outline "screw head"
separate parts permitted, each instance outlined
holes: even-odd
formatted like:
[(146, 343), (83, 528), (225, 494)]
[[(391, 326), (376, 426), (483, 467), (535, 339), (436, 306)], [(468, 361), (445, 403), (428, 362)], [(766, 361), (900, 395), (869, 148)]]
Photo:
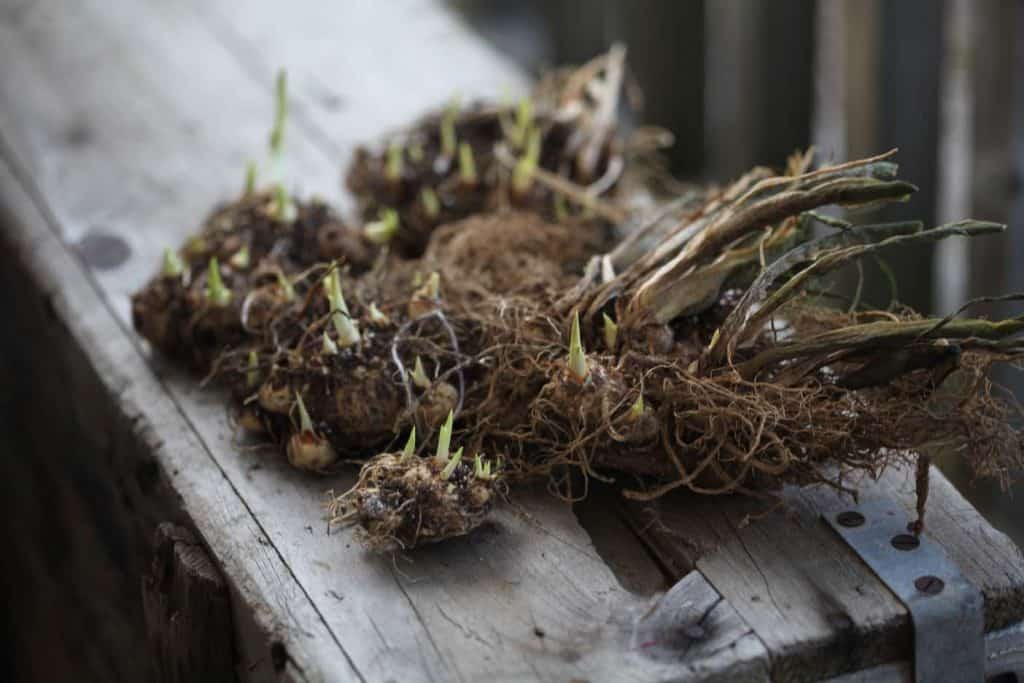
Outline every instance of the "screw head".
[(944, 588), (944, 582), (939, 578), (932, 575), (926, 575), (916, 578), (914, 584), (917, 590), (928, 595), (935, 595), (941, 592)]
[(862, 526), (865, 522), (865, 517), (860, 513), (856, 511), (845, 511), (838, 514), (836, 519), (838, 524), (844, 527), (857, 527)]
[(897, 549), (903, 551), (909, 551), (918, 548), (920, 544), (918, 537), (910, 534), (898, 534), (891, 539), (892, 546)]

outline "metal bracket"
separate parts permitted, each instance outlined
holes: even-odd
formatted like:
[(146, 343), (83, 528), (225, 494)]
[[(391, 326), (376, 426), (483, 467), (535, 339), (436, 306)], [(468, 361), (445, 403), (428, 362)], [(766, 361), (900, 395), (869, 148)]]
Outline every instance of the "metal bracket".
[(970, 583), (940, 545), (926, 534), (914, 535), (908, 529), (912, 520), (905, 509), (895, 502), (883, 499), (867, 501), (826, 516), (827, 521), (907, 608), (911, 616), (914, 632), (914, 682), (919, 683), (974, 683), (985, 680), (985, 654), (983, 598), (979, 589)]

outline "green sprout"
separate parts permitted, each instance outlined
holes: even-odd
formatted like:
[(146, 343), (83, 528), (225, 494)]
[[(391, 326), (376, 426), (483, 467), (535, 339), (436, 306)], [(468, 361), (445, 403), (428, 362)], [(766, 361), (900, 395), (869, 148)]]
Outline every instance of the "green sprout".
[(468, 186), (473, 186), (477, 184), (478, 180), (475, 162), (472, 147), (466, 142), (459, 143), (459, 172), (462, 183)]
[(257, 165), (253, 160), (246, 163), (246, 169), (244, 189), (244, 195), (247, 196), (254, 193), (257, 177)]
[(448, 480), (458, 465), (462, 458), (463, 454), (463, 447), (460, 447), (454, 454), (442, 470), (440, 476), (442, 480)]
[(404, 168), (403, 151), (401, 144), (397, 142), (392, 142), (388, 147), (385, 166), (385, 176), (389, 181), (396, 182), (400, 181), (402, 177)]
[(387, 243), (394, 237), (398, 230), (399, 224), (399, 217), (397, 211), (391, 208), (383, 208), (379, 211), (378, 220), (369, 223), (364, 226), (363, 231), (364, 237), (369, 241), (378, 245), (382, 245)]
[(442, 462), (446, 462), (448, 458), (453, 427), (453, 412), (449, 410), (449, 414), (445, 422), (441, 427), (439, 431), (437, 447), (435, 455), (436, 459)]
[(410, 458), (414, 455), (416, 446), (416, 429), (414, 425), (410, 432), (409, 437), (403, 449), (400, 460), (406, 460)]
[(371, 302), (368, 308), (368, 312), (371, 323), (378, 326), (386, 325), (390, 323), (389, 317), (380, 310), (375, 302)]
[(294, 204), (289, 198), (285, 189), (284, 185), (279, 183), (276, 187), (275, 192), (274, 214), (277, 219), (283, 222), (288, 222), (292, 221), (296, 218), (297, 212)]
[(246, 382), (247, 387), (251, 390), (257, 387), (260, 379), (258, 353), (254, 350), (250, 350), (247, 361)]
[(629, 418), (634, 421), (639, 419), (643, 415), (645, 408), (643, 394), (641, 393), (631, 407), (629, 413)]
[(286, 302), (290, 302), (294, 300), (295, 296), (294, 288), (292, 284), (284, 274), (282, 271), (278, 270), (276, 274), (278, 284), (282, 291), (283, 297)]
[(208, 250), (209, 245), (206, 239), (201, 235), (196, 235), (189, 238), (188, 239), (185, 246), (185, 252), (190, 256), (201, 256)]
[(579, 317), (578, 310), (574, 315), (571, 331), (568, 366), (569, 371), (572, 376), (580, 382), (584, 382), (587, 378), (588, 374), (586, 358), (581, 340)]
[(327, 291), (327, 297), (330, 305), (332, 321), (338, 334), (337, 343), (342, 347), (347, 347), (360, 343), (360, 336), (357, 325), (351, 316), (342, 292), (339, 274), (336, 263), (332, 264), (333, 274), (324, 277), (324, 285)]
[(288, 105), (287, 94), (287, 80), (286, 71), (282, 69), (278, 73), (276, 81), (275, 117), (273, 126), (271, 131), (269, 145), (272, 156), (280, 158), (283, 153), (284, 134), (287, 118)]
[(515, 126), (512, 131), (511, 136), (511, 141), (514, 147), (518, 149), (523, 147), (527, 141), (527, 137), (533, 120), (533, 105), (532, 100), (528, 97), (524, 97), (519, 100), (517, 107)]
[(417, 356), (415, 361), (414, 368), (410, 376), (411, 379), (415, 385), (421, 389), (429, 389), (431, 382), (424, 369), (421, 358)]
[(304, 404), (301, 394), (296, 391), (296, 403), (299, 413), (301, 431), (311, 433), (315, 432), (314, 431), (312, 420)]
[(249, 268), (250, 264), (250, 251), (248, 245), (244, 245), (236, 252), (231, 256), (228, 262), (231, 267), (237, 270), (245, 270)]
[(325, 355), (336, 355), (338, 352), (338, 348), (335, 342), (331, 339), (326, 330), (322, 334), (322, 353)]
[(216, 256), (212, 256), (210, 260), (207, 276), (207, 280), (205, 292), (205, 298), (210, 304), (216, 307), (225, 307), (229, 305), (232, 299), (232, 292), (224, 284), (222, 280), (218, 262)]
[(709, 343), (707, 348), (708, 352), (714, 351), (717, 344), (720, 338), (721, 334), (721, 328), (716, 328)]
[(492, 478), (491, 473), (491, 463), (483, 459), (481, 455), (477, 454), (474, 460), (474, 476), (479, 479), (486, 480)]
[(163, 251), (163, 263), (161, 273), (162, 277), (181, 277), (184, 271), (184, 265), (178, 255), (174, 250), (168, 248)]
[(442, 115), (440, 125), (441, 150), (442, 156), (449, 159), (453, 158), (456, 152), (457, 142), (455, 123), (459, 113), (459, 102), (457, 96), (451, 102)]
[(440, 296), (440, 278), (438, 272), (434, 271), (428, 276), (429, 277), (419, 292), (428, 299), (437, 300)]
[(607, 349), (611, 351), (615, 350), (617, 341), (618, 327), (614, 320), (605, 313), (603, 315), (603, 337)]
[(421, 192), (420, 198), (424, 211), (429, 218), (436, 219), (440, 213), (440, 202), (436, 193), (431, 187), (424, 187)]
[(529, 133), (525, 154), (517, 162), (513, 170), (512, 186), (515, 192), (519, 194), (524, 194), (529, 191), (533, 181), (533, 176), (539, 164), (541, 145), (541, 134), (539, 130), (534, 130)]

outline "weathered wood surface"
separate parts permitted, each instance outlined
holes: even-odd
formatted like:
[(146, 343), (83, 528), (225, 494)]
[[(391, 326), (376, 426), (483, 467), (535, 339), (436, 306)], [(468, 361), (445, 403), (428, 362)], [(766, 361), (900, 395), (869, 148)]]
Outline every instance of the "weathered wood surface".
[[(784, 493), (785, 507), (747, 524), (747, 517), (766, 513), (765, 503), (748, 499), (728, 503), (686, 494), (650, 504), (624, 506), (626, 515), (649, 542), (654, 553), (680, 573), (696, 567), (762, 639), (772, 656), (773, 676), (807, 681), (901, 659), (910, 651), (912, 632), (907, 611), (820, 517), (843, 509), (842, 502), (831, 490), (791, 488)], [(938, 471), (933, 468), (925, 530), (939, 542), (985, 596), (986, 631), (998, 630), (1020, 620), (1024, 610), (1024, 555), (1004, 534), (993, 529)], [(882, 497), (898, 500), (911, 512), (915, 505), (913, 469), (892, 468), (877, 483), (866, 479), (857, 483), (863, 498)]]
[[(287, 142), (289, 172), (301, 189), (344, 205), (339, 174), (355, 142), (381, 134), (460, 90), (465, 96), (524, 87), (519, 74), (462, 31), (455, 19), (431, 2), (351, 3), (337, 7), (305, 0), (282, 7), (229, 0), (113, 7), (99, 0), (47, 0), (5, 8), (0, 15), (0, 205), (6, 213), (2, 235), (6, 300), (17, 302), (26, 321), (23, 338), (46, 341), (25, 369), (51, 388), (55, 408), (93, 445), (94, 468), (125, 499), (126, 533), (143, 544), (161, 519), (194, 528), (231, 588), (239, 680), (683, 680), (764, 680), (792, 675), (814, 678), (903, 657), (907, 651), (906, 614), (818, 519), (815, 493), (796, 494), (791, 517), (771, 517), (740, 531), (735, 526), (749, 508), (745, 501), (685, 501), (662, 507), (663, 536), (647, 517), (630, 517), (657, 556), (657, 565), (630, 536), (616, 544), (622, 521), (593, 508), (573, 509), (540, 493), (522, 493), (478, 534), (407, 556), (376, 558), (361, 551), (346, 530), (327, 536), (321, 506), (324, 489), (345, 489), (352, 475), (317, 480), (289, 469), (277, 453), (240, 449), (226, 418), (223, 396), (204, 390), (148, 354), (128, 324), (128, 296), (153, 272), (162, 247), (178, 243), (214, 202), (238, 192), (245, 159), (261, 156), (271, 109), (272, 73), (278, 65), (290, 68), (294, 115)], [(936, 535), (976, 563), (967, 570), (985, 586), (992, 624), (1020, 615), (1021, 560), (938, 478), (931, 518)], [(639, 597), (658, 588), (661, 571), (680, 583), (662, 598)], [(696, 563), (690, 545), (707, 550), (722, 547)], [(883, 485), (896, 491), (903, 480), (894, 471)]]
[[(235, 447), (220, 396), (203, 392), (144, 353), (127, 322), (127, 296), (149, 276), (163, 246), (181, 241), (212, 203), (236, 191), (244, 161), (263, 147), (270, 110), (270, 67), (264, 79), (236, 54), (248, 45), (258, 55), (289, 66), (293, 51), (279, 58), (261, 49), (259, 15), (221, 5), (121, 7), (114, 13), (105, 2), (51, 2), (15, 7), (0, 22), (0, 60), (5, 64), (0, 112), (4, 164), (3, 203), (14, 214), (4, 233), (8, 258), (21, 265), (32, 291), (47, 292), (65, 343), (59, 353), (81, 360), (85, 379), (67, 387), (83, 429), (127, 435), (147, 448), (188, 520), (211, 550), (233, 589), (237, 630), (260, 636), (239, 641), (239, 674), (248, 679), (279, 675), (312, 680), (477, 679), (487, 674), (532, 678), (662, 678), (678, 665), (625, 651), (625, 617), (639, 601), (620, 587), (567, 507), (543, 496), (523, 497), (523, 513), (508, 509), (485, 531), (464, 542), (427, 550), (410, 560), (368, 557), (345, 532), (327, 538), (320, 505), (324, 488), (345, 488), (351, 479), (315, 480), (290, 471), (275, 453), (248, 453)], [(456, 24), (433, 4), (368, 8), (360, 3), (319, 19), (312, 5), (293, 5), (273, 23), (273, 44), (324, 50), (301, 58), (292, 73), (296, 115), (289, 136), (289, 160), (304, 189), (337, 198), (338, 174), (353, 141), (389, 127), (459, 91), (518, 82), (518, 75), (472, 41), (461, 37)], [(313, 72), (346, 90), (318, 103)], [(305, 43), (306, 32), (319, 24), (332, 29), (329, 43)], [(373, 40), (402, 42), (402, 50), (361, 54)], [(314, 111), (344, 101), (346, 115), (328, 126), (328, 115)], [(389, 80), (371, 84), (387, 61), (394, 60)], [(232, 18), (235, 43), (223, 38), (224, 17)], [(401, 25), (411, 38), (403, 42), (393, 31)], [(424, 19), (425, 35), (408, 16)]]
[(158, 525), (153, 543), (153, 558), (149, 572), (143, 576), (142, 589), (144, 609), (156, 683), (186, 683), (205, 679), (229, 683), (235, 680), (234, 641), (229, 591), (219, 572), (197, 540), (187, 529), (166, 522)]

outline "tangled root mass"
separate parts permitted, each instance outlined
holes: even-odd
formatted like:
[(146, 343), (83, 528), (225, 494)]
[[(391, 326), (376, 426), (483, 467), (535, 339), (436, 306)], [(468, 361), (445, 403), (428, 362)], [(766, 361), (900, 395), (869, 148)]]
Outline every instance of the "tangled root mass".
[[(276, 441), (295, 467), (330, 473), (339, 461), (364, 460), (357, 484), (330, 505), (336, 520), (357, 524), (371, 549), (406, 548), (467, 533), (482, 522), (509, 484), (547, 479), (558, 496), (575, 497), (568, 474), (623, 479), (625, 496), (647, 500), (682, 486), (704, 494), (762, 493), (786, 483), (828, 485), (844, 490), (851, 469), (876, 475), (890, 463), (945, 449), (962, 455), (977, 474), (1002, 479), (1024, 463), (1017, 404), (999, 396), (986, 374), (993, 362), (1019, 362), (1024, 317), (995, 321), (966, 318), (925, 319), (906, 309), (876, 310), (823, 296), (830, 272), (884, 247), (996, 233), (1002, 226), (970, 220), (929, 229), (913, 222), (854, 226), (821, 217), (818, 207), (900, 201), (917, 188), (899, 179), (891, 154), (813, 169), (810, 155), (793, 155), (783, 173), (757, 168), (723, 188), (702, 188), (651, 216), (631, 205), (632, 171), (649, 179), (648, 165), (607, 120), (603, 97), (618, 97), (620, 58), (611, 54), (545, 81), (529, 108), (481, 107), (429, 116), (379, 150), (359, 153), (347, 180), (368, 222), (391, 210), (399, 217), (394, 231), (355, 229), (321, 205), (297, 203), (297, 215), (286, 220), (276, 214), (272, 192), (254, 192), (217, 211), (177, 253), (183, 268), (163, 271), (132, 299), (135, 326), (158, 349), (228, 385), (239, 403), (240, 424)], [(439, 454), (396, 453), (393, 445), (413, 430), (425, 437), (418, 451), (442, 440)], [(474, 178), (448, 153), (453, 133), (475, 159)], [(449, 440), (474, 456), (459, 462), (447, 453)], [(823, 222), (830, 233), (811, 240), (812, 227)], [(226, 295), (217, 291), (212, 256)]]

